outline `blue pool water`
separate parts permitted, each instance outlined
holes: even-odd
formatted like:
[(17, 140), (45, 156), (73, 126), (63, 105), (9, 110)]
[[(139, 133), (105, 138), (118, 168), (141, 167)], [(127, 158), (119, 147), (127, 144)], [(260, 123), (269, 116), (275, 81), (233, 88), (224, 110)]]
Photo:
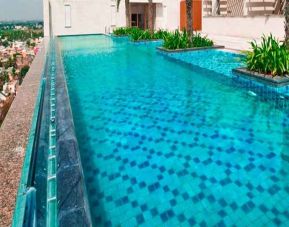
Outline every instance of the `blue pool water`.
[(239, 79), (231, 74), (231, 69), (240, 65), (240, 56), (216, 50), (172, 55), (161, 55), (155, 48), (160, 43), (134, 44), (125, 39), (102, 36), (61, 37), (61, 45), (70, 98), (86, 181), (92, 217), (95, 226), (216, 226), (289, 226), (289, 180), (288, 176), (289, 164), (281, 158), (281, 154), (289, 150), (289, 142), (288, 99), (271, 91)]

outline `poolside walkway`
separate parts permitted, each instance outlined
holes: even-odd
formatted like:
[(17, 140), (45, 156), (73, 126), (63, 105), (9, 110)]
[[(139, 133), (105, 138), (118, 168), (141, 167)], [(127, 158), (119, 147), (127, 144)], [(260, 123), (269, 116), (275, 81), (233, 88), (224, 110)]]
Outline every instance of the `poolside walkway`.
[(45, 60), (45, 51), (43, 47), (34, 60), (28, 73), (14, 100), (6, 117), (0, 129), (0, 185), (0, 226), (3, 227), (10, 226), (16, 199), (23, 161), (25, 154), (25, 149), (27, 144), (29, 132), (31, 125), (32, 116), (34, 111), (34, 107), (38, 93), (41, 76)]
[[(250, 46), (250, 42), (254, 40), (253, 38), (246, 38), (229, 36), (215, 35), (211, 35), (211, 34), (207, 36), (209, 38), (213, 40), (214, 40), (215, 44), (225, 46), (226, 49), (229, 49), (239, 51), (249, 50), (251, 45)], [(257, 43), (258, 43), (262, 40), (260, 39), (256, 39)], [(203, 35), (207, 35), (208, 34), (202, 33)]]

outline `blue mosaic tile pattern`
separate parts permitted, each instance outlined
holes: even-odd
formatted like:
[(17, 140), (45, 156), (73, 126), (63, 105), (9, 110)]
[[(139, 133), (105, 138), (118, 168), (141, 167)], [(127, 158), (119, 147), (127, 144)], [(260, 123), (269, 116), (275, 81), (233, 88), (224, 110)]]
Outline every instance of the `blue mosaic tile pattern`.
[(270, 98), (268, 96), (268, 92), (276, 93), (276, 92), (284, 96), (289, 97), (289, 86), (278, 88), (273, 88), (269, 86), (265, 86), (262, 84), (256, 81), (249, 80), (231, 72), (233, 68), (244, 67), (244, 55), (232, 53), (221, 49), (219, 50), (210, 50), (194, 51), (174, 53), (167, 53), (159, 51), (159, 53), (163, 55), (178, 61), (192, 66), (196, 66), (210, 70), (214, 73), (211, 74), (217, 73), (234, 79), (234, 81), (237, 81), (237, 86), (246, 87), (255, 92), (260, 93), (266, 93), (266, 98)]
[[(288, 176), (289, 164), (280, 157), (282, 153), (289, 149), (288, 100), (276, 93), (262, 88), (256, 97), (247, 94), (252, 88), (246, 84), (221, 74), (231, 70), (237, 63), (229, 63), (218, 68), (222, 71), (217, 73), (200, 68), (187, 66), (161, 55), (155, 50), (156, 44), (134, 45), (123, 39), (113, 39), (103, 36), (83, 36), (79, 37), (65, 37), (61, 39), (66, 74), (71, 102), (86, 180), (94, 226), (269, 226), (289, 226), (289, 180)], [(206, 61), (217, 52), (207, 52), (194, 60), (199, 62)], [(221, 58), (223, 53), (217, 53)]]

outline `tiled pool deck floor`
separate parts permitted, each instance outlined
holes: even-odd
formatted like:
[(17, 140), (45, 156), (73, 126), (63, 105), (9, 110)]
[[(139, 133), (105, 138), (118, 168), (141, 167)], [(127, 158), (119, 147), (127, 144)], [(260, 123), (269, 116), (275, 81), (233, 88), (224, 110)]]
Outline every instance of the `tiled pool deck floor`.
[[(248, 95), (246, 86), (234, 81), (229, 77), (212, 73), (218, 66), (221, 74), (229, 73), (234, 64), (229, 63), (221, 66), (212, 61), (215, 52), (204, 54), (202, 59), (212, 71), (199, 71), (167, 59), (156, 52), (153, 46), (138, 46), (101, 37), (64, 38), (63, 46), (64, 62), (76, 130), (82, 157), (93, 221), (96, 226), (266, 226), (288, 226), (289, 220), (289, 163), (282, 160), (281, 153), (289, 148), (288, 109), (287, 100), (281, 99), (271, 93), (261, 93), (254, 97)], [(230, 60), (228, 56), (217, 53), (218, 57)]]

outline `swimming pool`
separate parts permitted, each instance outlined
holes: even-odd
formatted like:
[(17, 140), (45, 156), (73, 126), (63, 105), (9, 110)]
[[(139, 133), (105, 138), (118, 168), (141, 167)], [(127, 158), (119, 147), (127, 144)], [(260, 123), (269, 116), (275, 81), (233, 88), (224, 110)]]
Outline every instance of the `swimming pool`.
[(63, 37), (60, 40), (68, 89), (86, 182), (93, 224), (97, 226), (190, 226), (194, 225), (207, 226), (257, 226), (288, 225), (289, 219), (288, 205), (289, 201), (289, 163), (281, 159), (281, 154), (289, 149), (288, 99), (266, 88), (238, 78), (230, 74), (232, 68), (240, 65), (238, 55), (214, 50), (202, 52), (188, 53), (182, 57), (163, 55), (154, 48), (160, 43), (134, 44), (123, 38), (115, 38), (100, 36), (89, 36)]

